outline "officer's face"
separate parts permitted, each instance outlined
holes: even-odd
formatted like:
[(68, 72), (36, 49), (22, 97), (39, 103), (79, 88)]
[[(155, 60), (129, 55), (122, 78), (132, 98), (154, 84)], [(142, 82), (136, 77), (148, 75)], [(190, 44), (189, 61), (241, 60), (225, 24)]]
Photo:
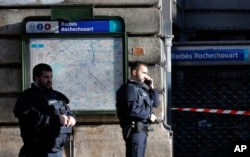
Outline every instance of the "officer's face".
[(137, 69), (135, 74), (137, 81), (142, 82), (146, 81), (145, 80), (145, 77), (149, 76), (148, 75), (148, 68), (144, 65), (140, 65)]
[(37, 83), (40, 87), (47, 89), (51, 89), (52, 87), (52, 79), (53, 75), (51, 71), (43, 71), (41, 76), (38, 78)]

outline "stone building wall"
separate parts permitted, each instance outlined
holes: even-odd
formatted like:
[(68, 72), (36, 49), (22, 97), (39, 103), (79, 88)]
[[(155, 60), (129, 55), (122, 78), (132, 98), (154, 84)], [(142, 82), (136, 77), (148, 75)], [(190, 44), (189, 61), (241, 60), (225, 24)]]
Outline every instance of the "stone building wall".
[[(50, 16), (50, 6), (61, 5), (66, 6), (80, 4), (94, 4), (93, 12), (95, 16), (121, 16), (125, 21), (125, 25), (128, 36), (128, 58), (129, 62), (136, 61), (145, 61), (151, 64), (149, 71), (150, 75), (154, 78), (156, 88), (160, 91), (162, 105), (156, 111), (157, 116), (162, 120), (165, 116), (166, 105), (165, 103), (167, 99), (165, 89), (166, 76), (165, 67), (166, 56), (164, 54), (164, 46), (162, 38), (162, 23), (161, 8), (162, 10), (161, 0), (104, 0), (57, 0), (58, 3), (51, 3), (52, 1), (25, 0), (21, 1), (1, 1), (0, 4), (0, 84), (0, 111), (3, 111), (0, 115), (0, 157), (16, 157), (22, 144), (18, 124), (12, 112), (17, 96), (22, 90), (22, 62), (21, 39), (22, 32), (21, 25), (23, 18), (30, 16)], [(75, 157), (120, 157), (125, 156), (125, 148), (118, 122), (115, 115), (77, 115), (78, 123), (74, 129), (74, 133), (71, 139), (72, 141), (65, 147), (64, 156), (69, 157), (72, 155)], [(146, 157), (172, 157), (172, 137), (169, 131), (164, 128), (162, 124), (158, 125), (152, 125), (153, 131), (149, 133), (147, 151)], [(133, 48), (142, 48), (144, 55), (138, 56), (134, 55)]]

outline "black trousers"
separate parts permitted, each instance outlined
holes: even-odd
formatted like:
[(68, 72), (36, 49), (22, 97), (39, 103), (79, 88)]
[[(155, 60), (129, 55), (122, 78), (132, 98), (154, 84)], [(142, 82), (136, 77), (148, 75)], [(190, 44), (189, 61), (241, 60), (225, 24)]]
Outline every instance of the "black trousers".
[(40, 151), (36, 149), (25, 149), (24, 145), (20, 150), (18, 157), (62, 157), (62, 151), (55, 152), (51, 153), (53, 152), (48, 152)]
[(126, 148), (126, 157), (145, 157), (145, 154), (147, 142), (147, 132), (145, 131), (141, 131), (143, 132), (131, 132), (130, 136), (126, 139), (125, 138)]

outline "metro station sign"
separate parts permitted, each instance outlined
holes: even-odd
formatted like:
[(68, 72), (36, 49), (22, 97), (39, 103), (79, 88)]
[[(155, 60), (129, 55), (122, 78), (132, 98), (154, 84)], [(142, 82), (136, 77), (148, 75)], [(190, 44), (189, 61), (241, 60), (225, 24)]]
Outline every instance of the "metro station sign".
[(96, 20), (81, 20), (72, 22), (64, 21), (28, 21), (25, 26), (25, 32), (29, 34), (30, 33), (57, 33), (61, 34), (68, 33), (110, 33), (121, 32), (123, 31), (123, 27), (121, 21), (112, 19), (113, 20), (109, 19), (101, 20), (103, 19), (100, 19)]

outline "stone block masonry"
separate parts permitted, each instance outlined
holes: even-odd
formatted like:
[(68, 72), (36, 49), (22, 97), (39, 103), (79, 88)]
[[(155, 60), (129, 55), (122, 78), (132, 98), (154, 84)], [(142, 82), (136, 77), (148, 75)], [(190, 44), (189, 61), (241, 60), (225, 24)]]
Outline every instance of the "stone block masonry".
[[(28, 16), (50, 16), (50, 6), (61, 5), (65, 6), (74, 5), (94, 4), (93, 12), (95, 16), (119, 16), (123, 18), (125, 22), (126, 31), (128, 35), (128, 62), (143, 61), (150, 64), (149, 71), (155, 81), (155, 86), (160, 93), (162, 105), (155, 111), (158, 117), (162, 118), (165, 117), (165, 105), (166, 95), (164, 75), (165, 75), (165, 64), (166, 59), (164, 52), (162, 37), (161, 0), (101, 0), (66, 0), (51, 4), (33, 0), (22, 4), (15, 1), (8, 5), (0, 3), (0, 57), (0, 110), (4, 111), (0, 117), (0, 140), (2, 141), (0, 145), (0, 156), (7, 157), (16, 157), (22, 144), (17, 121), (12, 113), (15, 102), (18, 95), (22, 90), (22, 44), (21, 40), (22, 34), (22, 20)], [(77, 115), (78, 123), (74, 129), (73, 142), (73, 151), (74, 157), (106, 157), (110, 156), (117, 157), (121, 157), (125, 156), (125, 146), (121, 134), (121, 130), (115, 115)], [(153, 131), (149, 133), (147, 152), (146, 157), (172, 157), (172, 138), (168, 131), (161, 125), (152, 125)], [(69, 157), (70, 148), (67, 144), (64, 151), (64, 157)], [(135, 49), (139, 50), (136, 56)]]

